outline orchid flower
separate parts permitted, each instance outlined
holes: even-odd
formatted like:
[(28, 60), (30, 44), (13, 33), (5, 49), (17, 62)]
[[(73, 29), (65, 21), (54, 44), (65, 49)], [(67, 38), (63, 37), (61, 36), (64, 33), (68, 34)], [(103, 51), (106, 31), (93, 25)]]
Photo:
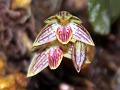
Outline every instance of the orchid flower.
[[(95, 45), (90, 35), (86, 29), (82, 26), (82, 23), (80, 19), (76, 17), (65, 11), (62, 11), (57, 14), (53, 16), (52, 16), (46, 20), (45, 21), (46, 25), (40, 32), (35, 40), (33, 44), (33, 49), (36, 50), (36, 47), (38, 51), (36, 53), (33, 57), (33, 58), (29, 67), (27, 76), (30, 77), (36, 75), (48, 66), (51, 68), (49, 69), (57, 69), (60, 64), (64, 56), (65, 57), (71, 59), (72, 59), (74, 66), (78, 73), (81, 69), (84, 64), (89, 64), (93, 58), (94, 48)], [(89, 53), (91, 50), (92, 55)]]

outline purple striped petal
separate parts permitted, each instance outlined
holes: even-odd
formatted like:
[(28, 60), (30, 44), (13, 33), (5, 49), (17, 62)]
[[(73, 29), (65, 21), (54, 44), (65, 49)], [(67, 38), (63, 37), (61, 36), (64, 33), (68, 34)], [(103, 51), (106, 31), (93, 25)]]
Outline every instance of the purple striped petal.
[(47, 54), (44, 52), (40, 53), (37, 53), (34, 55), (28, 70), (27, 77), (29, 77), (33, 76), (37, 74), (48, 66), (48, 61)]
[(93, 41), (90, 35), (86, 29), (81, 25), (73, 23), (70, 24), (70, 25), (73, 32), (73, 39), (80, 41), (89, 45), (95, 46)]
[(80, 72), (82, 66), (86, 58), (86, 49), (85, 44), (80, 42), (76, 42), (72, 47), (72, 58), (75, 68), (77, 71), (78, 72)]
[(53, 41), (57, 39), (56, 37), (56, 33), (55, 32), (57, 29), (59, 25), (57, 24), (51, 24), (53, 25), (48, 25), (40, 31), (40, 32), (35, 40), (34, 44), (33, 42), (33, 47), (34, 47), (48, 43)]

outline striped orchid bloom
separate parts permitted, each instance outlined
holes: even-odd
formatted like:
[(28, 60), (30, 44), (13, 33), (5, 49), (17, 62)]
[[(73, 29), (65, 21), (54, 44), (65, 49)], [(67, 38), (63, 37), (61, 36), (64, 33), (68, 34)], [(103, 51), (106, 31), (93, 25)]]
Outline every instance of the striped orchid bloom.
[[(71, 59), (72, 59), (74, 66), (78, 73), (81, 69), (84, 64), (89, 64), (93, 58), (94, 50), (94, 43), (90, 35), (86, 29), (82, 26), (82, 23), (80, 19), (76, 17), (65, 11), (61, 11), (55, 15), (50, 17), (46, 20), (45, 21), (46, 25), (40, 32), (35, 40), (33, 44), (33, 49), (36, 50), (36, 49), (38, 50), (35, 55), (34, 55), (28, 70), (28, 74), (27, 75), (28, 77), (33, 76), (37, 74), (48, 66), (51, 68), (49, 69), (56, 69), (60, 64), (64, 56), (65, 57)], [(91, 52), (92, 54), (89, 53)]]

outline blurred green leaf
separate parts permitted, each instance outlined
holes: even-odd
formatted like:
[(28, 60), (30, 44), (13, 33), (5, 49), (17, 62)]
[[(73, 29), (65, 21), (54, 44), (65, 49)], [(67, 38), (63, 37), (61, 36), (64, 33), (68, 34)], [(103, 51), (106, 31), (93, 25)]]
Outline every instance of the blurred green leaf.
[(109, 33), (110, 31), (110, 20), (109, 9), (108, 11), (109, 7), (109, 1), (107, 0), (88, 0), (88, 7), (89, 17), (90, 21), (93, 26), (95, 32), (100, 34), (105, 35)]
[(115, 23), (114, 22), (118, 17), (120, 17), (120, 0), (110, 0), (110, 11), (111, 19), (111, 23)]

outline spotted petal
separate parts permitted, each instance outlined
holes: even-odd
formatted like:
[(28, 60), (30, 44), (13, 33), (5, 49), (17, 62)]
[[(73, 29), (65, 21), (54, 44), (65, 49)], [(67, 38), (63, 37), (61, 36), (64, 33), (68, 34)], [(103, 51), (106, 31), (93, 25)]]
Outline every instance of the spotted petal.
[(58, 47), (54, 47), (50, 48), (50, 50), (48, 52), (48, 57), (49, 61), (48, 59), (50, 69), (55, 69), (59, 66), (61, 62), (63, 57), (63, 54), (62, 50)]
[(82, 66), (86, 58), (86, 54), (84, 53), (86, 53), (86, 49), (85, 44), (80, 42), (76, 42), (75, 45), (72, 46), (72, 58), (75, 68), (77, 71), (78, 72), (80, 72)]
[(34, 55), (28, 70), (27, 77), (29, 77), (33, 76), (37, 74), (48, 66), (48, 60), (46, 52), (41, 52), (43, 53), (37, 53)]
[(95, 46), (93, 41), (90, 35), (86, 29), (81, 25), (73, 23), (70, 23), (71, 29), (72, 27), (73, 34), (73, 38), (71, 38), (79, 41), (80, 41), (89, 45)]
[(48, 43), (53, 41), (56, 40), (56, 36), (55, 32), (57, 29), (59, 25), (57, 24), (50, 24), (52, 25), (47, 25), (46, 27), (41, 30), (36, 39), (34, 43), (33, 42), (33, 47), (35, 47)]

